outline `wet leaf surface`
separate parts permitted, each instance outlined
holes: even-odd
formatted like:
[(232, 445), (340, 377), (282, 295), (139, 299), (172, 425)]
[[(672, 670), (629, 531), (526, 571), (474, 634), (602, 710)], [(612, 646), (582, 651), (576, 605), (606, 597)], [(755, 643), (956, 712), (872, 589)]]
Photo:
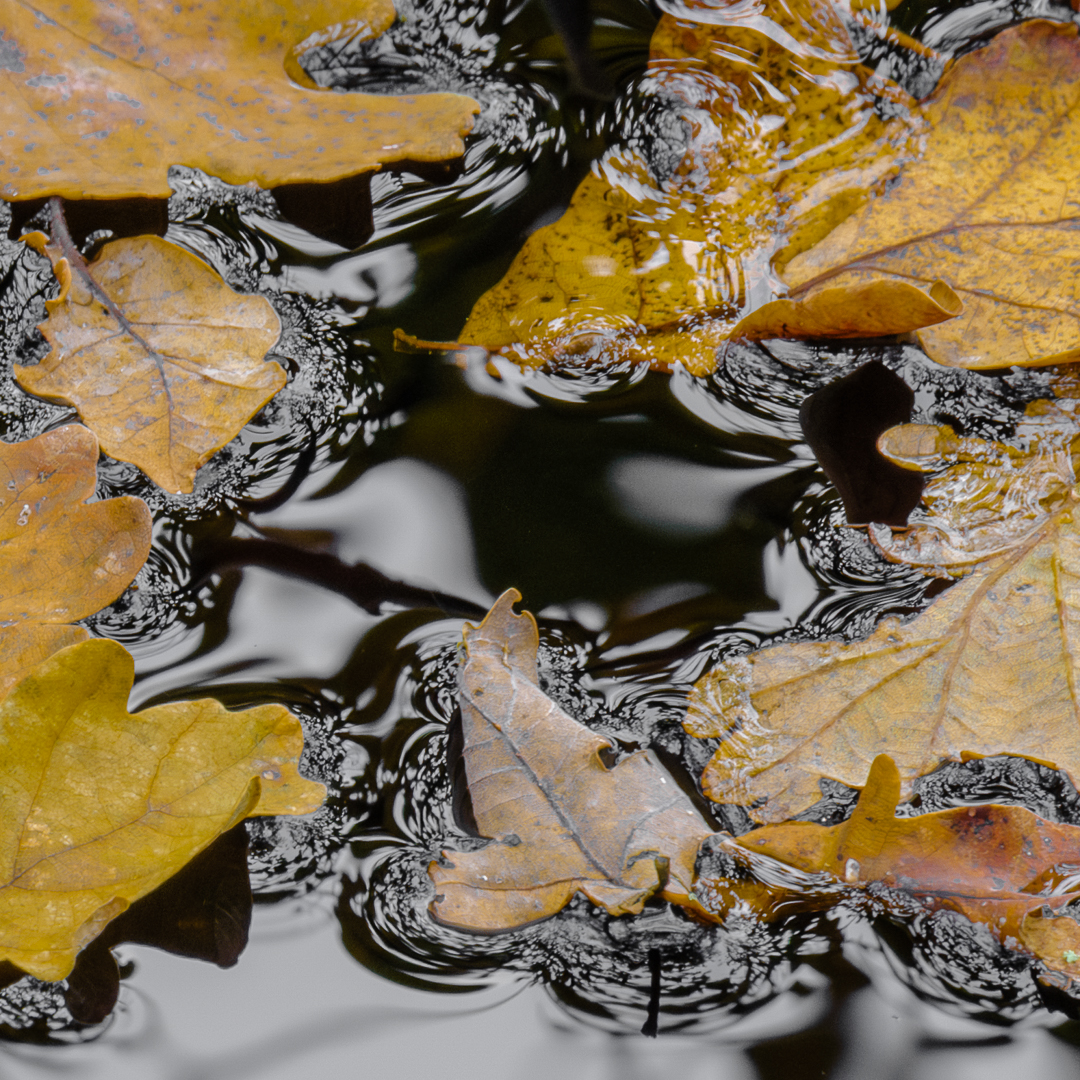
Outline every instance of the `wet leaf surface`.
[(0, 123), (13, 137), (5, 146), (0, 195), (9, 200), (55, 195), (71, 198), (169, 197), (168, 166), (190, 165), (235, 185), (253, 180), (264, 187), (311, 181), (332, 181), (399, 161), (440, 161), (459, 156), (478, 105), (469, 98), (454, 94), (424, 94), (406, 97), (323, 93), (305, 74), (299, 62), (305, 52), (331, 42), (375, 37), (391, 25), (396, 15), (391, 0), (281, 0), (268, 6), (259, 0), (210, 8), (198, 3), (149, 2), (139, 5), (134, 16), (102, 0), (80, 0), (76, 3), (44, 2), (33, 7), (20, 1), (8, 6), (4, 31), (4, 62), (0, 70)]
[[(1001, 944), (1031, 953), (1052, 969), (1072, 977), (1080, 974), (1080, 923), (1068, 909), (1080, 899), (1077, 856), (1080, 851), (1080, 830), (1074, 825), (1049, 823), (1025, 808), (985, 804), (902, 818), (894, 816), (900, 796), (900, 776), (891, 758), (883, 754), (873, 761), (858, 803), (849, 820), (830, 828), (805, 821), (768, 825), (734, 841), (728, 838), (714, 845), (710, 856), (727, 855), (735, 873), (717, 877), (699, 876), (694, 887), (704, 913), (721, 920), (742, 904), (769, 918), (793, 914), (802, 904), (811, 909), (843, 902), (866, 889), (888, 910), (891, 890), (914, 895), (930, 909), (948, 908), (987, 928)], [(761, 855), (799, 872), (787, 879), (758, 860)]]
[[(580, 185), (563, 217), (533, 233), (501, 282), (478, 300), (460, 337), (461, 343), (481, 345), (528, 366), (643, 360), (663, 369), (678, 360), (697, 375), (715, 368), (715, 351), (745, 311), (773, 295), (772, 260), (784, 261), (827, 233), (865, 200), (875, 184), (895, 171), (912, 147), (907, 95), (860, 65), (837, 7), (824, 0), (804, 0), (797, 5), (769, 4), (768, 15), (755, 25), (703, 3), (683, 6), (684, 18), (663, 15), (653, 36), (649, 74), (683, 136), (677, 159), (664, 171), (629, 149), (610, 152)], [(918, 304), (921, 318), (945, 318), (953, 301), (945, 288), (938, 303), (913, 287), (884, 288), (894, 308)], [(888, 333), (914, 328), (909, 315)], [(885, 122), (874, 111), (879, 108), (893, 117)]]
[(456, 927), (482, 931), (509, 930), (557, 914), (578, 891), (613, 915), (639, 911), (653, 893), (677, 902), (688, 894), (697, 846), (710, 830), (651, 751), (638, 752), (609, 768), (600, 756), (611, 744), (571, 718), (539, 689), (536, 662), (539, 635), (532, 614), (514, 615), (513, 604), (521, 595), (513, 589), (502, 595), (480, 626), (466, 626), (461, 691), (464, 760), (476, 826), (492, 842), (476, 851), (446, 851), (428, 870), (437, 893), (430, 909), (438, 920)]
[(116, 600), (130, 584), (146, 560), (151, 540), (151, 515), (143, 500), (128, 495), (87, 504), (95, 491), (98, 444), (93, 434), (81, 426), (66, 426), (17, 444), (0, 443), (0, 654), (0, 695), (4, 694), (35, 665), (56, 650), (88, 638), (85, 628), (72, 625)]
[(136, 464), (156, 483), (170, 492), (192, 492), (196, 470), (237, 434), (246, 422), (286, 383), (285, 371), (265, 354), (278, 340), (282, 324), (265, 297), (237, 294), (205, 262), (157, 236), (136, 237), (107, 244), (88, 267), (73, 246), (50, 243), (39, 232), (27, 240), (50, 257), (62, 289), (59, 298), (47, 302), (49, 317), (40, 327), (52, 349), (37, 365), (16, 367), (16, 379), (25, 390), (48, 400), (74, 405), (110, 456)]
[(684, 726), (691, 735), (724, 739), (703, 773), (702, 788), (715, 801), (746, 806), (755, 821), (778, 822), (804, 811), (820, 797), (818, 781), (823, 778), (858, 787), (873, 758), (886, 747), (899, 767), (906, 795), (914, 778), (963, 755), (1018, 754), (1048, 763), (1080, 780), (1080, 706), (1074, 680), (1077, 608), (1080, 603), (1080, 554), (1071, 445), (1077, 431), (1073, 401), (1038, 402), (1029, 408), (1027, 450), (955, 436), (950, 429), (911, 424), (888, 430), (879, 442), (893, 461), (940, 472), (924, 489), (924, 521), (896, 535), (887, 527), (870, 528), (887, 557), (946, 574), (949, 567), (979, 566), (909, 621), (886, 619), (866, 640), (783, 643), (726, 661), (696, 682)]
[(1080, 356), (1080, 316), (1074, 268), (1080, 251), (1075, 180), (1080, 153), (1080, 48), (1076, 26), (1037, 20), (1001, 32), (984, 48), (961, 58), (949, 69), (924, 109), (928, 127), (924, 152), (904, 168), (897, 183), (853, 215), (815, 247), (790, 261), (784, 273), (795, 301), (779, 301), (751, 315), (755, 336), (778, 336), (792, 309), (826, 303), (826, 296), (843, 308), (838, 290), (849, 293), (852, 332), (875, 333), (876, 312), (863, 306), (867, 289), (907, 283), (925, 288), (942, 278), (964, 302), (963, 315), (919, 332), (921, 346), (939, 363), (974, 368), (1060, 363)]
[(4, 744), (0, 787), (5, 806), (5, 826), (0, 841), (0, 958), (39, 978), (54, 981), (68, 976), (78, 953), (135, 900), (151, 892), (238, 821), (252, 815), (305, 814), (317, 809), (324, 797), (323, 785), (301, 778), (296, 766), (304, 742), (298, 721), (282, 706), (268, 705), (233, 714), (212, 699), (157, 706), (133, 715), (125, 707), (134, 677), (131, 655), (114, 642), (96, 640), (70, 646), (42, 663), (0, 704), (0, 738)]

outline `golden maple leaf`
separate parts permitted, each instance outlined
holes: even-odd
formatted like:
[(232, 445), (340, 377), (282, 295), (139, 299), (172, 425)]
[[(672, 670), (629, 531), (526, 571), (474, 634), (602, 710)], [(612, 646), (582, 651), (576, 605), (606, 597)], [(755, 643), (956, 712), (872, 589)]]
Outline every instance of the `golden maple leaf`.
[(651, 751), (638, 751), (608, 770), (599, 754), (611, 744), (563, 712), (537, 685), (538, 630), (533, 615), (512, 612), (520, 593), (511, 589), (502, 595), (479, 626), (467, 626), (460, 694), (464, 741), (463, 758), (478, 831), (493, 842), (474, 852), (445, 851), (428, 869), (437, 893), (430, 910), (443, 923), (470, 930), (491, 931), (513, 929), (557, 913), (579, 892), (612, 914), (638, 912), (653, 893), (679, 903), (688, 897), (698, 845), (711, 831)]
[(928, 909), (950, 909), (987, 928), (1001, 945), (1026, 952), (1070, 978), (1080, 976), (1080, 924), (1062, 910), (1080, 899), (1075, 883), (1076, 858), (1080, 848), (1080, 827), (1048, 822), (1023, 807), (989, 804), (961, 807), (912, 817), (896, 818), (901, 778), (891, 758), (883, 754), (874, 759), (855, 810), (844, 823), (827, 827), (810, 822), (791, 822), (759, 828), (736, 839), (720, 839), (720, 850), (742, 873), (717, 876), (704, 872), (695, 881), (692, 909), (697, 916), (722, 921), (733, 909), (742, 908), (767, 918), (826, 908), (855, 896), (869, 885), (881, 884), (890, 891), (876, 891), (877, 901), (889, 908), (894, 893), (913, 895)]
[(210, 699), (158, 705), (131, 716), (125, 707), (134, 677), (133, 659), (118, 643), (93, 639), (64, 649), (42, 663), (0, 703), (0, 795), (5, 811), (0, 836), (0, 958), (39, 978), (58, 981), (71, 972), (77, 953), (134, 900), (151, 892), (234, 824), (251, 815), (307, 814), (321, 806), (325, 789), (296, 772), (304, 740), (299, 723), (282, 705), (265, 705), (234, 714)]
[(203, 260), (156, 236), (144, 236), (107, 243), (88, 267), (70, 242), (61, 248), (36, 232), (23, 238), (50, 257), (62, 288), (58, 298), (47, 302), (48, 320), (39, 327), (53, 349), (37, 365), (15, 367), (16, 381), (29, 393), (75, 407), (111, 457), (136, 464), (156, 483), (170, 492), (191, 492), (196, 470), (239, 432), (243, 425), (286, 383), (285, 370), (265, 357), (280, 335), (280, 320), (265, 297), (235, 293)]
[(11, 201), (57, 195), (67, 198), (169, 197), (167, 170), (172, 165), (194, 166), (235, 185), (253, 180), (263, 186), (341, 179), (397, 161), (438, 161), (460, 156), (478, 104), (456, 93), (394, 97), (320, 90), (302, 71), (297, 57), (326, 41), (377, 36), (394, 21), (392, 0), (234, 0), (228, 4), (146, 0), (129, 9), (104, 0), (12, 0), (4, 5), (2, 33), (5, 61), (0, 70), (0, 127), (7, 133), (0, 162), (0, 196)]
[[(526, 367), (588, 358), (645, 360), (663, 369), (678, 361), (698, 375), (713, 370), (717, 343), (726, 339), (744, 311), (772, 297), (779, 285), (772, 267), (820, 239), (861, 204), (876, 184), (893, 173), (914, 149), (912, 101), (896, 87), (860, 65), (837, 5), (828, 0), (801, 0), (797, 3), (769, 3), (766, 14), (747, 19), (704, 2), (684, 4), (685, 18), (662, 17), (653, 36), (648, 78), (677, 103), (690, 130), (689, 144), (670, 178), (655, 178), (639, 155), (623, 150), (610, 152), (581, 184), (561, 220), (533, 232), (503, 279), (477, 301), (459, 340), (501, 352)], [(885, 290), (885, 307), (917, 303), (917, 319), (888, 324), (892, 333), (956, 314), (955, 300), (944, 287), (933, 297), (908, 285)], [(874, 109), (887, 101), (897, 118), (883, 122)]]
[(796, 312), (830, 295), (832, 310), (847, 313), (850, 334), (873, 334), (874, 311), (865, 301), (865, 292), (897, 281), (925, 287), (942, 278), (964, 302), (963, 316), (918, 331), (921, 344), (931, 357), (942, 364), (972, 368), (1054, 364), (1080, 358), (1080, 295), (1075, 268), (1080, 257), (1080, 187), (1080, 42), (1076, 25), (1034, 20), (1001, 32), (985, 48), (960, 58), (947, 72), (924, 109), (929, 129), (923, 154), (904, 169), (897, 183), (846, 220), (823, 241), (791, 261), (784, 272), (792, 298), (759, 309), (737, 326), (734, 333), (754, 337), (800, 336), (784, 325)]
[(871, 527), (871, 537), (888, 558), (942, 574), (970, 572), (910, 621), (888, 618), (864, 641), (783, 643), (726, 661), (695, 683), (684, 725), (692, 735), (724, 739), (705, 769), (701, 786), (712, 800), (747, 806), (757, 822), (780, 822), (806, 809), (819, 798), (818, 780), (824, 776), (857, 787), (875, 756), (886, 749), (896, 760), (907, 793), (914, 778), (963, 755), (1017, 754), (1063, 769), (1080, 782), (1080, 703), (1074, 674), (1080, 651), (1080, 508), (1073, 463), (1077, 437), (1076, 400), (1033, 403), (1017, 434), (1028, 445), (1022, 450), (976, 439), (958, 439), (950, 429), (908, 424), (885, 432), (878, 444), (897, 463), (933, 473), (914, 524), (905, 530)]
[(79, 425), (69, 425), (20, 443), (0, 445), (0, 698), (39, 661), (61, 648), (88, 638), (87, 630), (71, 624), (110, 604), (127, 588), (147, 558), (151, 537), (151, 515), (144, 501), (130, 495), (87, 503), (95, 493), (98, 444), (94, 434)]

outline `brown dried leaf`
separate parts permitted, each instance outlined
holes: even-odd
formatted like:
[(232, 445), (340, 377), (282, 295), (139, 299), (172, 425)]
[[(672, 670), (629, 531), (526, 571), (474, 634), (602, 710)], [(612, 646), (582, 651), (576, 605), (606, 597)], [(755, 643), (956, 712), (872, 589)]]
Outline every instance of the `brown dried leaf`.
[(89, 268), (73, 250), (68, 258), (39, 232), (23, 238), (50, 257), (62, 288), (58, 299), (46, 302), (50, 318), (39, 327), (53, 349), (35, 366), (15, 366), (16, 379), (25, 390), (46, 399), (74, 406), (110, 456), (136, 464), (156, 483), (170, 492), (191, 492), (196, 470), (237, 434), (246, 422), (286, 383), (285, 371), (275, 362), (264, 359), (281, 334), (278, 317), (265, 297), (236, 294), (204, 261), (155, 235), (107, 243)]
[(142, 499), (126, 496), (88, 503), (95, 491), (98, 444), (91, 431), (73, 424), (16, 444), (0, 444), (0, 698), (45, 656), (88, 637), (86, 629), (70, 625), (113, 602), (127, 588), (147, 558), (151, 537), (151, 514)]
[(579, 891), (612, 914), (637, 912), (654, 893), (679, 904), (688, 898), (697, 846), (711, 831), (650, 751), (638, 751), (608, 770), (599, 754), (611, 744), (565, 714), (537, 685), (538, 630), (532, 614), (514, 615), (513, 606), (521, 594), (512, 589), (502, 595), (479, 626), (467, 625), (460, 694), (466, 772), (477, 826), (493, 842), (475, 852), (445, 851), (428, 869), (437, 893), (430, 910), (443, 923), (474, 931), (504, 931), (554, 915)]
[(872, 529), (873, 538), (889, 558), (937, 570), (976, 568), (912, 620), (886, 619), (866, 641), (784, 643), (727, 661), (697, 681), (684, 725), (693, 736), (724, 738), (701, 778), (704, 791), (714, 801), (744, 805), (757, 822), (780, 822), (806, 809), (819, 798), (818, 780), (824, 776), (857, 787), (874, 757), (886, 747), (897, 763), (906, 793), (913, 778), (962, 755), (1016, 754), (1055, 766), (1080, 783), (1080, 702), (1075, 675), (1080, 657), (1080, 540), (1072, 448), (1076, 438), (1075, 401), (1035, 402), (1021, 431), (1029, 446), (1023, 451), (974, 439), (957, 439), (950, 429), (908, 425), (886, 431), (880, 442), (894, 460), (941, 473), (927, 484), (920, 521), (908, 530)]
[[(1062, 910), (1080, 899), (1076, 876), (1080, 853), (1080, 827), (1048, 822), (1023, 807), (992, 805), (963, 807), (902, 819), (894, 816), (900, 795), (900, 776), (891, 758), (882, 754), (874, 759), (857, 806), (848, 820), (831, 828), (804, 821), (764, 827), (722, 844), (724, 853), (731, 856), (746, 876), (704, 877), (695, 881), (696, 914), (720, 921), (740, 903), (766, 917), (828, 907), (875, 883), (915, 896), (929, 909), (951, 909), (984, 926), (1006, 947), (1019, 948), (1071, 977), (1080, 976), (1080, 924)], [(889, 905), (889, 895), (878, 892), (879, 901)], [(783, 865), (770, 871), (769, 860)]]
[(333, 41), (373, 38), (392, 25), (395, 15), (392, 0), (233, 0), (230, 4), (149, 0), (122, 7), (108, 0), (15, 0), (4, 5), (2, 31), (5, 61), (0, 68), (0, 126), (8, 134), (0, 167), (0, 196), (8, 200), (57, 195), (67, 198), (169, 197), (168, 166), (194, 166), (235, 185), (254, 180), (264, 187), (308, 181), (333, 181), (401, 161), (439, 161), (460, 156), (478, 104), (466, 96), (439, 93), (395, 97), (319, 90), (297, 62), (306, 50)]

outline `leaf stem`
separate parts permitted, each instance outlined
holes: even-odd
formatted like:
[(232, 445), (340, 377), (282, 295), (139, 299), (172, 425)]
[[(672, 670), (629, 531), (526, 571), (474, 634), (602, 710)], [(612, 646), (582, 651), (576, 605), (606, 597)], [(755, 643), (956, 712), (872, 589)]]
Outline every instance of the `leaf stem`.
[(90, 278), (88, 267), (82, 254), (75, 244), (68, 227), (63, 205), (63, 200), (59, 197), (55, 196), (50, 198), (48, 203), (51, 222), (51, 229), (52, 239), (60, 248), (62, 253), (74, 270), (78, 271), (81, 277)]
[(59, 247), (74, 273), (77, 273), (95, 297), (119, 323), (121, 327), (142, 343), (149, 352), (154, 352), (132, 328), (128, 321), (112, 300), (97, 283), (92, 276), (83, 254), (75, 243), (68, 227), (61, 197), (53, 196), (48, 202), (51, 220), (52, 239)]

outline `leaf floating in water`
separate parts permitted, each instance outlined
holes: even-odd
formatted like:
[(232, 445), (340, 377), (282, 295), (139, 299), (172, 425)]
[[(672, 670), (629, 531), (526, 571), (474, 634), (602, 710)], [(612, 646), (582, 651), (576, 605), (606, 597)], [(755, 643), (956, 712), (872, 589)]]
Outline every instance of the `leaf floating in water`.
[[(813, 244), (864, 202), (875, 185), (893, 173), (914, 149), (912, 102), (901, 90), (860, 64), (837, 7), (829, 0), (801, 0), (797, 3), (768, 2), (752, 23), (715, 5), (684, 5), (678, 17), (663, 15), (652, 38), (649, 79), (679, 110), (673, 119), (687, 131), (688, 142), (668, 176), (657, 176), (639, 153), (612, 151), (581, 184), (561, 220), (533, 232), (502, 281), (480, 298), (461, 334), (461, 343), (497, 350), (523, 366), (644, 361), (663, 369), (679, 361), (694, 374), (705, 374), (715, 368), (717, 344), (725, 341), (745, 310), (776, 292), (771, 260), (783, 261)], [(921, 289), (885, 290), (904, 293), (899, 304), (919, 305), (920, 318), (948, 318), (956, 306), (947, 289), (933, 300)], [(891, 320), (885, 333), (914, 328), (909, 311), (900, 325)], [(876, 109), (884, 105), (894, 118), (883, 122)]]
[(56, 650), (88, 638), (87, 630), (73, 624), (113, 602), (130, 584), (146, 560), (151, 542), (151, 514), (143, 500), (128, 496), (87, 503), (95, 493), (98, 444), (94, 434), (79, 425), (69, 425), (17, 444), (0, 443), (0, 544), (4, 554), (0, 569), (0, 697), (33, 667)]
[(782, 336), (792, 306), (805, 308), (840, 290), (849, 293), (849, 332), (875, 333), (877, 313), (862, 302), (867, 288), (907, 283), (927, 288), (942, 278), (964, 301), (963, 316), (919, 331), (921, 345), (939, 363), (970, 368), (1050, 364), (1080, 358), (1080, 301), (1075, 267), (1080, 259), (1080, 205), (1075, 184), (1080, 162), (1080, 43), (1076, 26), (1037, 20), (1001, 32), (986, 47), (960, 58), (948, 71), (924, 110), (930, 128), (922, 156), (904, 169), (897, 183), (849, 218), (819, 244), (791, 261), (784, 272), (793, 299), (765, 306), (748, 319), (755, 336)]
[[(1048, 822), (1025, 808), (999, 805), (966, 806), (913, 817), (896, 818), (901, 778), (891, 758), (882, 754), (874, 760), (856, 808), (848, 820), (831, 828), (805, 821), (766, 826), (734, 840), (723, 838), (720, 849), (742, 870), (742, 875), (701, 876), (694, 884), (700, 914), (720, 920), (735, 906), (748, 904), (754, 912), (769, 917), (830, 906), (873, 884), (914, 896), (932, 909), (949, 908), (986, 927), (1002, 945), (1027, 951), (1050, 968), (1072, 977), (1080, 976), (1080, 924), (1064, 910), (1080, 900), (1077, 870), (1080, 859), (1080, 827)], [(888, 909), (892, 901), (889, 892), (878, 889), (874, 898)], [(772, 873), (761, 857), (784, 865)], [(785, 874), (783, 867), (793, 868), (798, 874)]]
[(135, 900), (154, 890), (234, 824), (251, 815), (306, 814), (321, 806), (325, 788), (300, 776), (296, 767), (304, 742), (299, 721), (280, 705), (267, 705), (236, 713), (209, 699), (155, 706), (132, 716), (125, 705), (134, 679), (133, 659), (118, 643), (93, 639), (67, 648), (44, 661), (0, 703), (0, 796), (5, 810), (0, 839), (0, 958), (43, 980), (59, 980), (71, 972), (77, 953)]
[(0, 124), (8, 134), (0, 167), (0, 196), (8, 200), (58, 195), (68, 198), (169, 197), (168, 166), (194, 166), (235, 185), (253, 180), (264, 187), (340, 179), (400, 161), (440, 161), (460, 156), (478, 106), (470, 97), (444, 93), (398, 97), (319, 90), (298, 63), (304, 52), (329, 42), (373, 38), (391, 26), (396, 14), (391, 0), (284, 0), (270, 5), (259, 0), (211, 5), (154, 0), (123, 10), (107, 0), (39, 0), (34, 4), (5, 4), (4, 47), (9, 58), (0, 69)]
[(191, 492), (196, 470), (232, 438), (287, 381), (283, 368), (264, 357), (280, 335), (280, 320), (265, 297), (237, 294), (205, 262), (159, 237), (145, 236), (108, 243), (88, 268), (72, 248), (70, 258), (38, 232), (23, 238), (50, 257), (62, 288), (59, 298), (47, 302), (48, 320), (39, 327), (53, 349), (38, 365), (14, 368), (20, 387), (41, 397), (74, 406), (110, 456), (136, 464), (156, 483), (170, 492)]
[(445, 851), (428, 869), (437, 893), (430, 910), (441, 923), (476, 931), (509, 930), (556, 914), (579, 892), (612, 914), (638, 912), (654, 893), (679, 904), (688, 897), (697, 847), (711, 831), (651, 751), (638, 751), (608, 770), (600, 756), (610, 743), (570, 717), (539, 689), (536, 661), (539, 638), (532, 614), (514, 615), (513, 605), (521, 595), (512, 589), (502, 595), (479, 626), (467, 626), (460, 688), (466, 773), (477, 827), (492, 842), (476, 852)]
[(810, 807), (820, 796), (818, 780), (824, 777), (857, 787), (874, 757), (885, 748), (896, 759), (906, 793), (912, 779), (964, 754), (1015, 754), (1053, 765), (1080, 782), (1080, 706), (1074, 680), (1075, 657), (1080, 656), (1080, 538), (1071, 446), (1079, 431), (1070, 401), (1031, 405), (1024, 432), (1030, 441), (1026, 452), (975, 439), (958, 439), (950, 429), (907, 424), (886, 432), (879, 442), (893, 461), (941, 473), (927, 484), (921, 522), (895, 535), (883, 526), (871, 532), (888, 557), (944, 573), (949, 566), (974, 570), (912, 620), (886, 619), (866, 641), (784, 643), (727, 661), (696, 682), (684, 725), (692, 735), (725, 739), (704, 770), (702, 787), (713, 801), (743, 805), (758, 822), (781, 822)]

